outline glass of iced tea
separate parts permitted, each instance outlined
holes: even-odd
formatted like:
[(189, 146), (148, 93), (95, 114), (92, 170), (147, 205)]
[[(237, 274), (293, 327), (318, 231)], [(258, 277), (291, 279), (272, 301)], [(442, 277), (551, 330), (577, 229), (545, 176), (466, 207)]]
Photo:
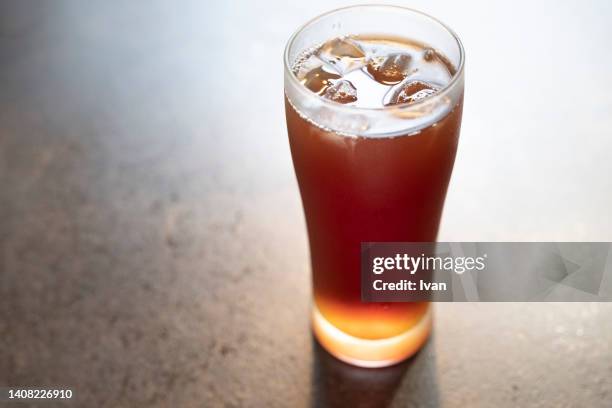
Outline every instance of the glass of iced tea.
[(411, 9), (389, 6), (354, 6), (326, 13), (305, 24), (289, 39), (284, 56), (284, 81), (287, 127), (293, 161), (302, 199), (309, 239), (314, 295), (312, 318), (314, 334), (323, 347), (339, 359), (359, 366), (378, 367), (394, 364), (414, 354), (425, 342), (431, 329), (431, 308), (428, 302), (400, 303), (366, 303), (361, 301), (360, 274), (360, 242), (435, 242), (459, 138), (464, 86), (464, 50), (456, 34), (436, 19)]

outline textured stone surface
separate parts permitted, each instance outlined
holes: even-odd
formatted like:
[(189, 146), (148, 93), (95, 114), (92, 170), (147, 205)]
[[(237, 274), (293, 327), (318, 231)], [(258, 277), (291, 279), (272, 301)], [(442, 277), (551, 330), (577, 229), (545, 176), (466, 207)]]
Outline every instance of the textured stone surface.
[[(612, 399), (612, 304), (438, 304), (435, 333), (428, 346), (409, 362), (384, 370), (355, 369), (331, 358), (313, 342), (308, 326), (310, 288), (305, 231), (286, 141), (282, 105), (281, 51), (288, 34), (307, 17), (332, 6), (322, 2), (307, 9), (274, 7), (273, 18), (255, 22), (256, 4), (206, 6), (205, 2), (155, 2), (139, 3), (60, 1), (54, 2), (4, 1), (0, 11), (0, 386), (62, 386), (74, 389), (75, 399), (65, 406), (94, 407), (175, 407), (439, 406), (610, 407)], [(526, 221), (521, 225), (492, 193), (490, 182), (478, 178), (470, 184), (468, 164), (479, 164), (468, 131), (463, 151), (472, 162), (457, 161), (459, 179), (465, 182), (465, 194), (454, 188), (441, 239), (514, 239), (518, 237), (550, 239), (565, 231), (571, 239), (610, 239), (608, 195), (581, 207), (582, 201), (563, 201), (564, 205), (602, 223), (576, 227), (578, 221), (566, 217), (566, 231), (544, 216), (538, 224), (529, 214), (542, 208), (512, 205)], [(495, 207), (503, 223), (514, 221), (516, 230), (492, 227), (490, 207)], [(477, 116), (467, 109), (466, 129), (478, 130)], [(271, 61), (243, 69), (243, 61)], [(477, 199), (479, 186), (487, 189), (487, 199)], [(255, 40), (244, 43), (245, 32)]]

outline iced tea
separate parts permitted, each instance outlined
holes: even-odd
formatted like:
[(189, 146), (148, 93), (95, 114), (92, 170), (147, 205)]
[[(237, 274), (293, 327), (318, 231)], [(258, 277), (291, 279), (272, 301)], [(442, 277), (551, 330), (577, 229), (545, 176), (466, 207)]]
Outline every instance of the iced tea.
[[(402, 241), (435, 242), (458, 142), (463, 100), (462, 90), (443, 115), (416, 129), (408, 125), (404, 132), (368, 135), (339, 131), (318, 121), (318, 113), (306, 113), (297, 108), (290, 96), (286, 95), (285, 102), (289, 142), (302, 199), (308, 231), (313, 279), (315, 318), (315, 334), (326, 348), (340, 358), (363, 365), (360, 357), (351, 355), (356, 350), (340, 350), (345, 346), (327, 338), (326, 327), (351, 340), (379, 340), (399, 337), (421, 324), (421, 333), (413, 339), (415, 345), (381, 357), (387, 360), (400, 360), (417, 350), (428, 334), (430, 321), (422, 323), (429, 311), (429, 303), (363, 303), (361, 299), (360, 276), (360, 242)], [(451, 82), (457, 70), (445, 55), (426, 44), (406, 38), (384, 35), (352, 35), (333, 38), (304, 51), (293, 62), (292, 73), (303, 86), (323, 101), (355, 108), (354, 122), (359, 123), (359, 110), (387, 110), (401, 116), (401, 108), (422, 103), (435, 96)], [(367, 130), (367, 122), (359, 130)]]

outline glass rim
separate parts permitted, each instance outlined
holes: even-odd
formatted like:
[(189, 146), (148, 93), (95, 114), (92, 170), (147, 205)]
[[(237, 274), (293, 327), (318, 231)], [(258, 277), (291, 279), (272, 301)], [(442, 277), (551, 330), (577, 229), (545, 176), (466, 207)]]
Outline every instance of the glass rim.
[[(290, 37), (285, 47), (283, 55), (284, 65), (284, 69), (289, 75), (289, 79), (304, 96), (309, 97), (314, 97), (324, 104), (334, 108), (348, 111), (377, 112), (391, 111), (401, 109), (414, 109), (425, 104), (429, 104), (445, 96), (456, 86), (463, 74), (465, 57), (465, 53), (463, 45), (458, 35), (447, 25), (438, 19), (424, 12), (408, 7), (386, 4), (360, 4), (337, 8), (318, 15), (312, 18), (297, 28)], [(300, 33), (308, 27), (314, 24), (322, 18), (338, 12), (360, 8), (372, 9), (376, 8), (394, 10), (398, 10), (404, 12), (409, 12), (420, 15), (439, 25), (451, 35), (455, 41), (459, 49), (459, 63), (450, 81), (438, 92), (431, 96), (412, 103), (404, 103), (387, 106), (377, 107), (363, 107), (346, 105), (330, 100), (307, 89), (298, 79), (295, 75), (292, 69), (293, 62), (289, 61), (289, 55), (291, 47)]]

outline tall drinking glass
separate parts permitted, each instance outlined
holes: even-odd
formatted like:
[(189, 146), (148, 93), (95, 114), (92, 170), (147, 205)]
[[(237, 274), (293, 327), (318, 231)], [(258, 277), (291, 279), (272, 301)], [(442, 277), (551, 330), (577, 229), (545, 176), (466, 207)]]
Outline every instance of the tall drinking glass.
[[(354, 6), (326, 13), (305, 24), (289, 40), (284, 53), (284, 81), (287, 128), (294, 166), (299, 186), (308, 230), (314, 293), (312, 320), (314, 334), (323, 347), (340, 359), (359, 366), (378, 367), (394, 364), (414, 354), (425, 342), (432, 328), (431, 305), (426, 302), (402, 303), (365, 303), (361, 301), (360, 274), (360, 242), (433, 242), (436, 238), (445, 197), (454, 162), (460, 129), (464, 84), (464, 52), (460, 40), (448, 27), (432, 17), (410, 9), (390, 6)], [(448, 79), (428, 78), (428, 70), (419, 69), (418, 61), (424, 62), (434, 58), (448, 67)], [(393, 60), (384, 60), (389, 44), (403, 44), (411, 52), (406, 55), (393, 54)], [(325, 65), (304, 74), (312, 55)], [(341, 56), (326, 60), (329, 44), (334, 44)], [(372, 95), (385, 91), (379, 106), (371, 105)], [(368, 78), (379, 81), (367, 86), (360, 84)], [(312, 85), (313, 78), (318, 81), (319, 90)], [(399, 68), (407, 70), (395, 78)]]

